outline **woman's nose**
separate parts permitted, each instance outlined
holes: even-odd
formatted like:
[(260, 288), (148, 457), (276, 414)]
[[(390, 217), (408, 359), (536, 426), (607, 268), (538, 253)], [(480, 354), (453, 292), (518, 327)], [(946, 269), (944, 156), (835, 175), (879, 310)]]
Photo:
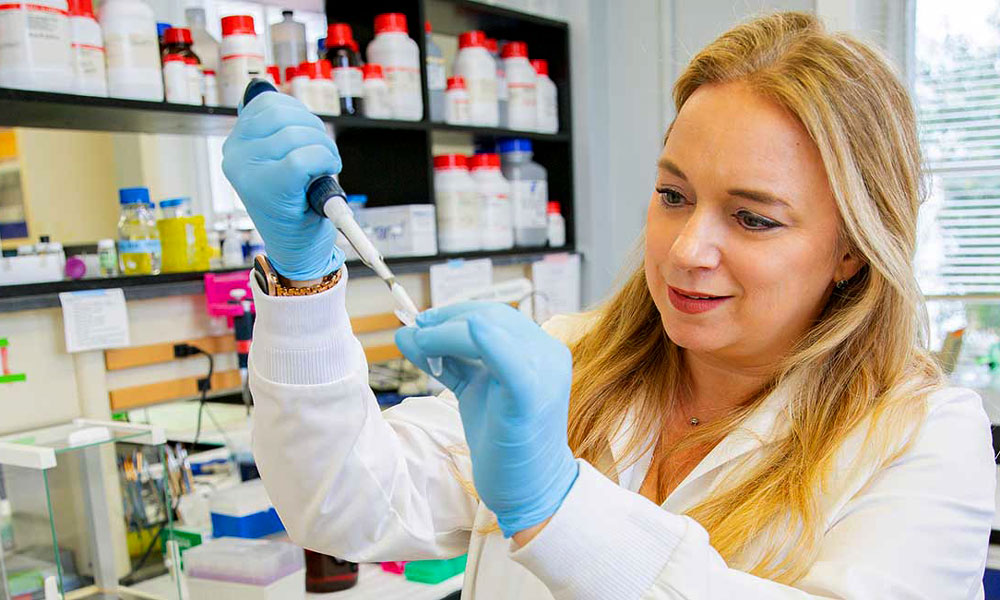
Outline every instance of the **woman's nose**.
[(672, 245), (670, 252), (670, 257), (676, 268), (685, 269), (713, 269), (718, 267), (721, 258), (722, 226), (709, 214), (695, 210), (682, 229)]

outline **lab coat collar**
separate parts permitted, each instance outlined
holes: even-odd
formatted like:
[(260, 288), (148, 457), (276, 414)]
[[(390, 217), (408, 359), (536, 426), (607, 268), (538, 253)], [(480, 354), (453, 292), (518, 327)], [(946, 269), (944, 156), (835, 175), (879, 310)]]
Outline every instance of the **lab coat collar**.
[[(691, 483), (721, 467), (755, 450), (773, 442), (788, 431), (789, 423), (784, 414), (794, 384), (789, 379), (778, 385), (746, 418), (742, 423), (713, 448), (671, 493), (671, 498)], [(630, 410), (621, 427), (609, 442), (608, 450), (595, 465), (602, 473), (615, 473), (610, 467), (614, 462), (623, 460), (628, 439), (635, 422), (635, 414)], [(644, 455), (635, 461), (636, 466), (644, 465), (643, 471), (640, 475), (644, 477), (649, 464), (648, 457)], [(611, 477), (620, 484), (626, 484), (619, 478)], [(632, 462), (626, 459), (625, 464)], [(651, 448), (646, 454), (652, 452)]]

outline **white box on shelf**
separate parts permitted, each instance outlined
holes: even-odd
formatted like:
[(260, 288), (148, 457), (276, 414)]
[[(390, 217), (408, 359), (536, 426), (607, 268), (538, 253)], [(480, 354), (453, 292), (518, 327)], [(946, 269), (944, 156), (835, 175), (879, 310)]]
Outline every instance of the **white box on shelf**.
[(373, 243), (385, 257), (400, 257), (433, 256), (437, 253), (435, 206), (428, 204), (407, 205), (367, 208), (360, 210), (361, 224)]
[(0, 285), (7, 285), (63, 281), (66, 259), (63, 252), (58, 253), (16, 256), (8, 257), (0, 257)]

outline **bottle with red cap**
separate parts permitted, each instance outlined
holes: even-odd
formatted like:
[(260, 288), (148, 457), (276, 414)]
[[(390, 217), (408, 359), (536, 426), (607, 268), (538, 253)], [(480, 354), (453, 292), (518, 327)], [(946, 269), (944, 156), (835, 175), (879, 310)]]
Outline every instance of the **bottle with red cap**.
[(470, 101), (464, 78), (460, 76), (448, 78), (448, 86), (446, 92), (445, 115), (445, 122), (449, 124), (460, 125), (466, 125), (471, 123), (470, 108)]
[(496, 66), (487, 48), (487, 37), (483, 31), (468, 31), (459, 35), (459, 49), (454, 62), (453, 68), (455, 75), (463, 77), (468, 91), (470, 106), (470, 124), (495, 127), (499, 125), (499, 117), (497, 87)]
[(513, 223), (513, 211), (511, 201), (511, 185), (502, 174), (499, 155), (494, 153), (480, 153), (469, 158), (469, 167), (476, 187), (481, 216), (482, 250), (499, 250), (512, 248), (514, 244)]
[(334, 81), (340, 96), (339, 105), (341, 114), (359, 115), (363, 114), (364, 90), (362, 65), (360, 55), (350, 46), (353, 41), (353, 33), (350, 25), (343, 23), (333, 23), (328, 26), (327, 35), (325, 43), (325, 58), (332, 64)]
[(333, 73), (332, 64), (327, 59), (322, 59), (318, 61), (320, 68), (320, 92), (322, 100), (322, 106), (321, 113), (337, 116), (341, 115), (340, 106), (340, 95), (333, 77)]
[(537, 59), (530, 62), (536, 73), (536, 105), (537, 109), (536, 118), (536, 130), (543, 133), (555, 133), (559, 130), (558, 121), (558, 103), (556, 86), (549, 76), (547, 60)]
[(445, 105), (446, 73), (445, 60), (442, 50), (433, 40), (431, 23), (428, 19), (425, 23), (425, 62), (429, 107), (429, 117), (432, 122), (443, 122), (445, 118)]
[(265, 79), (274, 85), (277, 89), (281, 89), (282, 85), (281, 73), (279, 67), (276, 65), (268, 65), (265, 69)]
[(215, 107), (219, 105), (219, 100), (218, 85), (216, 71), (212, 69), (204, 69), (202, 73), (204, 106)]
[(509, 95), (508, 108), (508, 125), (509, 129), (532, 131), (536, 129), (537, 115), (537, 74), (529, 62), (527, 45), (523, 42), (517, 41), (511, 41), (504, 45), (502, 53), (506, 74)]
[(384, 78), (382, 65), (373, 63), (368, 63), (362, 66), (364, 81), (364, 115), (369, 118), (380, 119), (391, 119), (393, 115), (388, 85)]
[(69, 9), (74, 72), (73, 87), (74, 93), (95, 96), (108, 96), (104, 42), (100, 27), (93, 13), (92, 0), (69, 0)]
[(566, 241), (566, 230), (564, 217), (561, 214), (561, 208), (559, 202), (553, 201), (549, 201), (547, 207), (547, 223), (548, 243), (550, 247), (561, 247), (565, 245)]
[(164, 98), (158, 35), (154, 12), (148, 5), (139, 0), (108, 0), (100, 4), (98, 19), (104, 36), (109, 95), (113, 97), (160, 101)]
[[(191, 31), (186, 28), (175, 28), (171, 27), (166, 30), (163, 35), (164, 42), (163, 55), (164, 64), (167, 55), (180, 55), (184, 58), (186, 76), (188, 88), (185, 100), (177, 100), (175, 93), (172, 101), (169, 93), (167, 102), (177, 102), (200, 105), (202, 104), (202, 76), (200, 59), (192, 50), (192, 40)], [(167, 83), (166, 67), (164, 67), (165, 88)]]
[(339, 115), (339, 99), (328, 60), (301, 63), (298, 70), (308, 76), (308, 84), (305, 88), (303, 97), (299, 98), (313, 113)]
[(478, 250), (482, 248), (481, 223), (481, 211), (476, 185), (469, 173), (466, 157), (460, 154), (445, 154), (434, 157), (434, 181), (436, 214), (437, 218), (439, 251), (443, 253), (454, 253)]
[(166, 103), (186, 104), (190, 103), (189, 87), (186, 60), (184, 56), (178, 53), (167, 53), (162, 59), (165, 96)]
[(367, 48), (368, 62), (381, 65), (388, 86), (393, 118), (415, 121), (423, 118), (423, 107), (421, 85), (421, 69), (418, 45), (408, 35), (408, 27), (405, 15), (398, 13), (386, 13), (375, 16), (375, 37)]
[(222, 105), (236, 107), (239, 103), (245, 89), (252, 78), (264, 76), (265, 69), (263, 52), (255, 31), (253, 17), (248, 15), (224, 16), (221, 21), (223, 37), (221, 47), (219, 82)]
[(285, 75), (285, 80), (286, 92), (299, 100), (308, 106), (310, 101), (311, 82), (307, 71), (303, 69), (303, 65), (286, 68)]
[(273, 53), (274, 62), (282, 69), (299, 64), (307, 60), (306, 41), (306, 24), (293, 20), (293, 10), (282, 10), (283, 20), (270, 26), (269, 30)]
[(61, 92), (72, 92), (74, 80), (73, 57), (71, 53), (71, 25), (66, 0), (46, 0), (27, 2), (0, 2), (0, 86)]

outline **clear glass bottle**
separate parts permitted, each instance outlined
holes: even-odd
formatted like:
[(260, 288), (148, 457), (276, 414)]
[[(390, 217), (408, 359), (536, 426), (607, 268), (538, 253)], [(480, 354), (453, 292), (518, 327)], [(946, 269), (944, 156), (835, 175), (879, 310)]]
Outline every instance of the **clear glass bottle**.
[(547, 212), (548, 200), (547, 171), (540, 165), (532, 160), (532, 145), (530, 140), (521, 138), (499, 140), (503, 176), (511, 183), (511, 199), (513, 207), (515, 236), (515, 245), (519, 247), (533, 247), (544, 246), (548, 239), (548, 225)]
[(282, 10), (283, 21), (270, 26), (270, 34), (273, 51), (273, 62), (278, 65), (281, 71), (290, 66), (298, 65), (307, 60), (306, 41), (306, 24), (293, 20), (293, 10)]
[(124, 188), (119, 191), (121, 215), (118, 225), (119, 249), (119, 261), (122, 275), (158, 275), (161, 267), (161, 247), (154, 214), (150, 207), (148, 188), (137, 188)]
[(113, 277), (118, 275), (119, 269), (119, 263), (114, 240), (110, 239), (103, 239), (98, 242), (99, 269), (101, 277)]

